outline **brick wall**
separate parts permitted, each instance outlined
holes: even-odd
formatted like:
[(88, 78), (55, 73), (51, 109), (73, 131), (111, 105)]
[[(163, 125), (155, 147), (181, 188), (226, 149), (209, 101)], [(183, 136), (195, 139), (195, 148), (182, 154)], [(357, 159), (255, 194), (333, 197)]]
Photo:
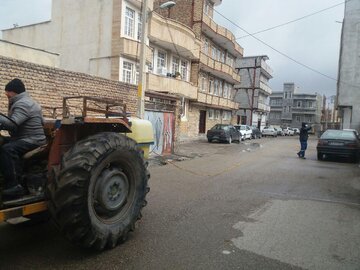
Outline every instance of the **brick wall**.
[[(128, 112), (135, 115), (137, 103), (137, 90), (136, 86), (127, 84), (117, 81), (109, 80), (80, 73), (67, 71), (59, 69), (30, 63), (0, 56), (0, 89), (3, 90), (8, 82), (14, 78), (18, 78), (23, 81), (27, 90), (33, 98), (43, 106), (50, 107), (62, 107), (62, 97), (71, 96), (84, 96), (103, 97), (123, 100), (127, 107)], [(5, 114), (7, 110), (7, 99), (3, 93), (0, 96), (0, 111)], [(45, 110), (44, 115), (49, 117)]]

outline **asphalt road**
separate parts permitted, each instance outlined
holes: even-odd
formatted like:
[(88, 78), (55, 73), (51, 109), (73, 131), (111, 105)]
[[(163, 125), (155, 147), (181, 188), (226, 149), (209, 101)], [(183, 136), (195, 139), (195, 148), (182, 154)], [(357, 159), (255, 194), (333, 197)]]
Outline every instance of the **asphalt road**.
[(45, 223), (39, 226), (0, 224), (0, 269), (327, 269), (360, 269), (360, 166), (345, 160), (316, 161), (315, 140), (310, 140), (306, 160), (299, 159), (296, 155), (299, 145), (296, 137), (273, 138), (269, 138), (232, 145), (202, 142), (183, 145), (180, 149), (183, 155), (195, 157), (184, 161), (169, 161), (166, 166), (151, 165), (151, 191), (148, 195), (148, 204), (143, 213), (143, 218), (138, 224), (136, 231), (130, 235), (128, 241), (114, 249), (99, 253), (78, 248), (69, 243), (59, 234), (51, 223)]

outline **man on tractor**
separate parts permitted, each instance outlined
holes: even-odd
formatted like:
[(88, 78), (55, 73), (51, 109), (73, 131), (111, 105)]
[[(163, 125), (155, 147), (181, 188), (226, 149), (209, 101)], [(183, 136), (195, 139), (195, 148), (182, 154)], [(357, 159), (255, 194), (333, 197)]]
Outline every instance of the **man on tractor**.
[(1, 137), (0, 144), (0, 171), (4, 177), (5, 181), (5, 188), (3, 192), (3, 198), (12, 199), (26, 194), (26, 190), (21, 183), (22, 167), (22, 156), (26, 153), (42, 145), (46, 144), (46, 138), (44, 132), (42, 111), (40, 105), (32, 99), (26, 91), (25, 86), (20, 79), (15, 78), (8, 83), (5, 87), (5, 94), (9, 101), (8, 117), (4, 114), (0, 113), (0, 130), (6, 130), (11, 135), (8, 137)]

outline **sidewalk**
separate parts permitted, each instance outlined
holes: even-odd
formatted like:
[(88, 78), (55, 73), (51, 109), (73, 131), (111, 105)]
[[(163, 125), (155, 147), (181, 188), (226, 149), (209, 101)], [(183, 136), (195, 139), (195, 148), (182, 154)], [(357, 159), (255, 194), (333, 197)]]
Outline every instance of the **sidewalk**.
[(178, 143), (178, 147), (172, 155), (166, 155), (164, 156), (153, 153), (150, 153), (149, 162), (150, 166), (156, 166), (165, 165), (171, 162), (177, 161), (181, 161), (198, 158), (215, 154), (220, 151), (224, 151), (230, 147), (237, 147), (239, 151), (251, 151), (252, 149), (260, 147), (259, 143), (262, 141), (258, 140), (250, 140), (243, 141), (239, 143), (234, 143), (230, 145), (225, 143), (209, 143), (206, 138), (199, 137), (193, 140), (189, 140)]

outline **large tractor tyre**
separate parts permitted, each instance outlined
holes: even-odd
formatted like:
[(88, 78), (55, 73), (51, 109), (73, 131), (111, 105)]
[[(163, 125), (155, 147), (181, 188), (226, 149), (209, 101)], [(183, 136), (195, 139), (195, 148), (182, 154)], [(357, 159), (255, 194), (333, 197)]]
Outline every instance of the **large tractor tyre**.
[(49, 209), (55, 222), (59, 228), (70, 241), (83, 247), (101, 250), (105, 248), (112, 248), (126, 239), (129, 232), (134, 230), (136, 221), (141, 218), (141, 209), (147, 204), (145, 197), (149, 190), (148, 181), (150, 175), (147, 169), (147, 165), (144, 161), (133, 140), (122, 135), (114, 133), (105, 132), (90, 137), (75, 144), (63, 157), (59, 176), (49, 186)]

